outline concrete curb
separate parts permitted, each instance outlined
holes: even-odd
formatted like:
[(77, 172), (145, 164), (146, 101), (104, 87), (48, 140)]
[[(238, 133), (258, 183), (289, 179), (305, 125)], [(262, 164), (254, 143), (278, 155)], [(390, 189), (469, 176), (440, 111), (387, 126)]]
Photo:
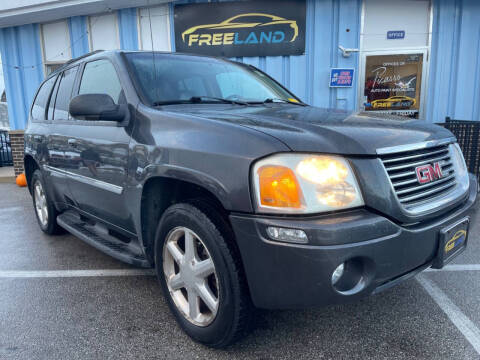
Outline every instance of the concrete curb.
[(16, 178), (13, 176), (7, 176), (3, 177), (0, 177), (0, 183), (11, 183), (15, 184), (16, 182)]

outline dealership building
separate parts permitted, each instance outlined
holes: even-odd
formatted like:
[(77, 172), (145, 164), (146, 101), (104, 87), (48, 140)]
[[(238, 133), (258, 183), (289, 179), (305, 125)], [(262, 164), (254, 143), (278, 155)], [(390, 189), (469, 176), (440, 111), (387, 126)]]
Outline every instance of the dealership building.
[(447, 118), (480, 121), (480, 2), (476, 0), (325, 0), (230, 1), (226, 2), (137, 0), (4, 0), (0, 4), (0, 47), (11, 131), (26, 128), (29, 109), (38, 86), (47, 75), (71, 59), (99, 49), (178, 51), (223, 56), (252, 65), (264, 71), (291, 90), (303, 101), (316, 106), (350, 110), (398, 114), (422, 119), (428, 122), (442, 122)]

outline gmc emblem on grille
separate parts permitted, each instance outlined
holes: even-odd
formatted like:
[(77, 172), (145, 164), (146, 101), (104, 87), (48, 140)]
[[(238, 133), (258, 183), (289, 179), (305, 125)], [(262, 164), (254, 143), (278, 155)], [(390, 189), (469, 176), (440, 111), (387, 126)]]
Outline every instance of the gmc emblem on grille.
[(425, 184), (434, 181), (443, 177), (443, 174), (441, 168), (440, 163), (436, 162), (436, 163), (419, 166), (415, 168), (417, 179), (420, 184)]

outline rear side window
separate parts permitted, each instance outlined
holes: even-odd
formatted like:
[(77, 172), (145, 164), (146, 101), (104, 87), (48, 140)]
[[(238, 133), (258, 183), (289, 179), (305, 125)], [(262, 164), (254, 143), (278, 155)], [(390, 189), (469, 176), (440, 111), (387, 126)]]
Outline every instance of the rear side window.
[(52, 120), (53, 118), (54, 108), (57, 92), (58, 94), (58, 89), (60, 81), (59, 82), (61, 76), (58, 76), (52, 93), (50, 97), (50, 100), (48, 104), (48, 109), (47, 118), (48, 120)]
[(79, 94), (106, 94), (110, 96), (117, 105), (123, 97), (122, 88), (116, 71), (112, 63), (107, 60), (96, 60), (86, 64), (85, 67), (80, 85)]
[(71, 68), (64, 71), (60, 80), (60, 85), (59, 85), (56, 99), (55, 103), (54, 118), (56, 120), (67, 120), (69, 117), (68, 107), (72, 96), (72, 92), (75, 78), (78, 68), (78, 66)]
[(57, 77), (52, 77), (44, 82), (41, 86), (38, 92), (32, 107), (31, 115), (33, 120), (45, 120), (45, 112), (48, 101), (54, 84)]

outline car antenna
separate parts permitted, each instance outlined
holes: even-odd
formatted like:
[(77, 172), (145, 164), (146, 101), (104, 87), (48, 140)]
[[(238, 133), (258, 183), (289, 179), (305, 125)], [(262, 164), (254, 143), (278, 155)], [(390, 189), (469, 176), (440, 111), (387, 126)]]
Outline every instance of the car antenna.
[[(152, 26), (151, 15), (150, 0), (147, 0), (147, 4), (149, 21), (150, 38), (151, 42), (152, 57), (154, 76), (154, 84), (157, 84), (157, 75), (156, 68), (155, 55), (154, 46), (153, 35)], [(159, 99), (159, 94), (155, 94), (155, 99)], [(155, 87), (155, 92), (157, 92), (159, 87)]]

